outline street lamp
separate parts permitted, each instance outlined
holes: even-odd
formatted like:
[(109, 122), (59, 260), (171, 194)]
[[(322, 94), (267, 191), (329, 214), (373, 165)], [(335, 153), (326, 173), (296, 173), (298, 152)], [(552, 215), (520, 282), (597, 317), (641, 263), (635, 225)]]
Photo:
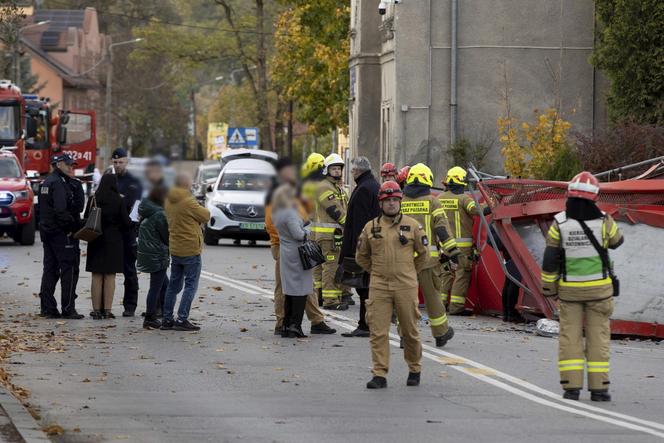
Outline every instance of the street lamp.
[(190, 91), (190, 98), (192, 105), (192, 120), (193, 142), (193, 151), (195, 156), (197, 156), (198, 142), (197, 133), (196, 110), (196, 103), (195, 99), (196, 89), (208, 84), (223, 80), (225, 76), (221, 75), (210, 80), (200, 83), (193, 85)]
[(49, 20), (45, 20), (18, 28), (16, 35), (16, 40), (13, 53), (14, 82), (19, 88), (21, 83), (20, 60), (20, 34), (27, 29), (40, 26), (48, 24), (52, 21)]
[(104, 150), (103, 161), (107, 162), (110, 156), (111, 148), (111, 119), (112, 91), (113, 65), (113, 48), (119, 46), (137, 43), (144, 40), (143, 38), (135, 38), (135, 39), (109, 44), (108, 49), (109, 65), (107, 70), (106, 93), (106, 134), (106, 145)]

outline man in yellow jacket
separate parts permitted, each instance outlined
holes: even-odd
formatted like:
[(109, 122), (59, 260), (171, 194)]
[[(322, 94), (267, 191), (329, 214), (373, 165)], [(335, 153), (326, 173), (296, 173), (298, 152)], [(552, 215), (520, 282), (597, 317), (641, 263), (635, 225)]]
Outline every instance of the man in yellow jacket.
[(349, 305), (342, 301), (343, 287), (335, 282), (335, 276), (338, 266), (338, 259), (341, 247), (341, 241), (343, 237), (343, 228), (347, 212), (348, 196), (341, 185), (341, 181), (344, 164), (343, 159), (337, 154), (331, 154), (325, 159), (323, 173), (325, 177), (317, 186), (316, 191), (314, 219), (312, 225), (312, 230), (326, 260), (322, 265), (322, 275), (321, 284), (322, 288), (323, 308), (333, 310), (347, 310)]
[[(301, 198), (307, 212), (309, 220), (313, 221), (315, 218), (315, 208), (316, 190), (319, 184), (324, 178), (323, 171), (325, 158), (322, 154), (314, 152), (308, 156), (306, 162), (302, 165), (301, 172), (302, 183), (301, 186)], [(314, 294), (318, 301), (319, 306), (323, 306), (322, 292), (321, 294), (322, 282), (322, 266), (320, 265), (315, 267), (313, 271), (314, 277)], [(312, 232), (312, 240), (316, 240), (315, 232)]]
[[(188, 319), (191, 305), (196, 294), (202, 266), (201, 257), (203, 238), (201, 224), (209, 222), (210, 216), (209, 211), (200, 205), (191, 193), (192, 179), (187, 175), (181, 174), (176, 177), (175, 185), (170, 191), (166, 200), (165, 209), (169, 227), (169, 245), (171, 257), (171, 270), (170, 281), (164, 300), (162, 330), (198, 331), (200, 327), (191, 323)], [(173, 313), (177, 296), (185, 285), (179, 305), (177, 320), (174, 322)]]

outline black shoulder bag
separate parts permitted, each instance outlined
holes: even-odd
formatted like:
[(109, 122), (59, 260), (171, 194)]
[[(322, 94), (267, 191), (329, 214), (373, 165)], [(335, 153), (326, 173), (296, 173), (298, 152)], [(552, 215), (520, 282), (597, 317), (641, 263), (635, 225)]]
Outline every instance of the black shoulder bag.
[(581, 226), (585, 234), (588, 238), (593, 246), (599, 254), (603, 264), (604, 268), (606, 268), (610, 277), (612, 281), (613, 289), (613, 296), (615, 297), (619, 296), (620, 292), (620, 282), (618, 278), (615, 274), (612, 267), (609, 259), (608, 250), (600, 245), (592, 231), (583, 220), (577, 220)]

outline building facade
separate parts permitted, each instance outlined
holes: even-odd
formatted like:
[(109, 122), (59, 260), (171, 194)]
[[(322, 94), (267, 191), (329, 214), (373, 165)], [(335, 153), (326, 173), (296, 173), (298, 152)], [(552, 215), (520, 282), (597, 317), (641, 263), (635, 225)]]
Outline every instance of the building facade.
[(350, 73), (351, 77), (350, 144), (353, 155), (367, 155), (374, 162), (392, 161), (400, 165), (424, 162), (430, 165), (438, 179), (451, 164), (450, 145), (463, 139), (492, 146), (484, 162), (484, 169), (498, 174), (504, 170), (498, 142), (497, 119), (508, 115), (522, 121), (532, 121), (534, 111), (555, 108), (573, 124), (573, 130), (587, 133), (606, 122), (605, 100), (602, 93), (606, 85), (589, 62), (594, 40), (594, 0), (403, 0), (397, 4), (388, 4), (384, 15), (379, 14), (379, 0), (352, 0)]

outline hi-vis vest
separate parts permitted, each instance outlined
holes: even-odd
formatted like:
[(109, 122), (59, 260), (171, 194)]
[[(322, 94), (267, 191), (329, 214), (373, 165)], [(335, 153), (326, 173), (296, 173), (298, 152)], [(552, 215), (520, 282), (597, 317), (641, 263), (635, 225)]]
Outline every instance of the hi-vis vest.
[[(429, 247), (431, 257), (438, 257), (439, 253), (435, 238), (431, 231), (432, 220), (431, 204), (431, 200), (408, 200), (408, 197), (404, 197), (401, 203), (401, 213), (409, 216), (413, 218), (421, 224), (425, 231), (426, 235), (430, 242)], [(443, 212), (442, 208), (437, 210)]]
[[(561, 247), (564, 251), (563, 269), (561, 269), (561, 279), (559, 285), (569, 287), (586, 287), (603, 286), (611, 283), (611, 279), (608, 274), (608, 270), (604, 267), (601, 257), (588, 238), (579, 222), (574, 219), (568, 219), (564, 211), (554, 216), (559, 228)], [(598, 242), (604, 247), (608, 247), (608, 238), (604, 218), (585, 221), (586, 225), (593, 233)]]

